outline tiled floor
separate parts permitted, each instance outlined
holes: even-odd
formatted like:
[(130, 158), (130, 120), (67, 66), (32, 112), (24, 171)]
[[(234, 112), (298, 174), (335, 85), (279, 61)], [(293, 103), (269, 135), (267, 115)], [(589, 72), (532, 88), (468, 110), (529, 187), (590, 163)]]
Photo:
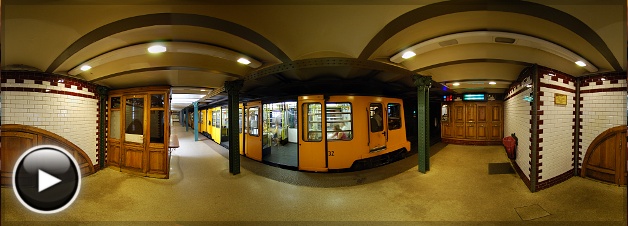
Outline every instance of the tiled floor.
[[(263, 221), (303, 221), (299, 224), (323, 225), (320, 221), (334, 221), (336, 225), (364, 225), (364, 221), (377, 221), (382, 224), (397, 225), (406, 221), (419, 221), (434, 225), (519, 225), (532, 223), (539, 225), (626, 225), (626, 188), (576, 177), (551, 188), (531, 194), (516, 174), (488, 174), (488, 163), (506, 162), (506, 157), (500, 147), (463, 146), (449, 145), (431, 157), (431, 170), (426, 174), (419, 173), (416, 166), (385, 179), (353, 186), (329, 188), (295, 185), (260, 176), (244, 168), (241, 174), (234, 176), (229, 174), (227, 160), (212, 148), (222, 148), (217, 145), (211, 146), (203, 142), (194, 142), (192, 132), (186, 132), (180, 127), (174, 127), (182, 146), (173, 153), (171, 179), (165, 180), (139, 177), (105, 169), (83, 179), (81, 193), (75, 203), (63, 212), (52, 215), (40, 215), (29, 212), (19, 204), (10, 188), (2, 188), (1, 210), (3, 225), (21, 224), (26, 225), (49, 225), (51, 221), (70, 221), (101, 225), (202, 225), (234, 222), (252, 224), (295, 225), (295, 222), (258, 222)], [(65, 225), (70, 222), (61, 222), (56, 225)]]

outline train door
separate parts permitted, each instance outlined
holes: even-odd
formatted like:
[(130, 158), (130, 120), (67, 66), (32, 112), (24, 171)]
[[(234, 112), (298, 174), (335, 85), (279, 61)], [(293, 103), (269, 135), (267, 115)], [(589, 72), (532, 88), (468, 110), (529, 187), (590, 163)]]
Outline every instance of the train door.
[(246, 156), (258, 161), (262, 161), (262, 144), (263, 134), (261, 134), (261, 115), (262, 105), (260, 101), (247, 103), (245, 115), (247, 116), (245, 127), (245, 137), (244, 135), (246, 141), (245, 146), (245, 150)]
[(325, 101), (322, 95), (318, 95), (316, 96), (300, 96), (297, 103), (298, 113), (297, 115), (299, 136), (298, 153), (298, 167), (300, 170), (315, 171), (327, 171), (327, 162), (326, 137), (322, 131), (326, 131), (325, 124), (324, 105)]
[(386, 149), (387, 134), (386, 125), (386, 114), (383, 113), (383, 107), (381, 103), (371, 103), (369, 109), (368, 108), (370, 118), (369, 119), (369, 139), (368, 141), (370, 152), (374, 152), (384, 150)]
[(240, 104), (238, 110), (239, 108), (239, 115), (238, 119), (239, 123), (238, 129), (239, 133), (238, 137), (239, 141), (239, 151), (241, 155), (245, 155), (243, 145), (244, 145), (243, 134), (244, 117), (243, 112), (243, 108), (244, 110), (243, 104)]

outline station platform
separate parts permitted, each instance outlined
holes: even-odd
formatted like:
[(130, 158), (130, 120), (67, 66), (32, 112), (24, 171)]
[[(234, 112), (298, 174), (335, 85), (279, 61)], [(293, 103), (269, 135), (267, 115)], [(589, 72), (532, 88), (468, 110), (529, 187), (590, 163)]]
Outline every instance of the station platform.
[(51, 221), (58, 221), (60, 226), (75, 222), (99, 225), (203, 225), (212, 224), (294, 225), (296, 220), (301, 225), (320, 225), (325, 222), (337, 225), (358, 224), (375, 221), (381, 224), (398, 225), (403, 222), (414, 225), (418, 222), (429, 225), (566, 225), (626, 225), (626, 188), (587, 179), (575, 177), (548, 189), (532, 194), (515, 173), (489, 173), (489, 163), (502, 163), (508, 160), (501, 146), (466, 146), (437, 144), (431, 158), (431, 170), (424, 174), (418, 172), (416, 155), (378, 168), (354, 172), (325, 174), (294, 171), (273, 167), (243, 157), (241, 174), (233, 175), (229, 174), (225, 148), (207, 140), (195, 142), (192, 132), (185, 132), (185, 128), (175, 126), (172, 131), (179, 137), (180, 147), (172, 153), (170, 179), (156, 179), (135, 176), (107, 168), (83, 179), (81, 192), (74, 204), (62, 212), (54, 215), (42, 215), (30, 212), (19, 204), (11, 188), (2, 188), (2, 217), (5, 225), (51, 225)]

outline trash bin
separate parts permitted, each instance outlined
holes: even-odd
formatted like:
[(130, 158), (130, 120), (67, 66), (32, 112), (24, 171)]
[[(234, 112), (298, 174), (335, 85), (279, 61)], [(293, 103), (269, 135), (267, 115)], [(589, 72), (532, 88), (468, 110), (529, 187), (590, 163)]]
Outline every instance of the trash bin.
[(508, 136), (503, 138), (503, 144), (506, 150), (508, 158), (512, 160), (515, 160), (516, 156), (516, 148), (515, 150), (516, 145), (516, 141), (512, 136)]

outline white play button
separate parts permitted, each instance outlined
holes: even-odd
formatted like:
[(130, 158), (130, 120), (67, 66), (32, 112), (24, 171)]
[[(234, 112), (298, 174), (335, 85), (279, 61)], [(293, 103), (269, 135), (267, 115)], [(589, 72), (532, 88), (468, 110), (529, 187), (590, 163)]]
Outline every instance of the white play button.
[(38, 192), (40, 192), (47, 189), (52, 186), (56, 185), (57, 183), (61, 182), (61, 180), (39, 169), (38, 172)]

